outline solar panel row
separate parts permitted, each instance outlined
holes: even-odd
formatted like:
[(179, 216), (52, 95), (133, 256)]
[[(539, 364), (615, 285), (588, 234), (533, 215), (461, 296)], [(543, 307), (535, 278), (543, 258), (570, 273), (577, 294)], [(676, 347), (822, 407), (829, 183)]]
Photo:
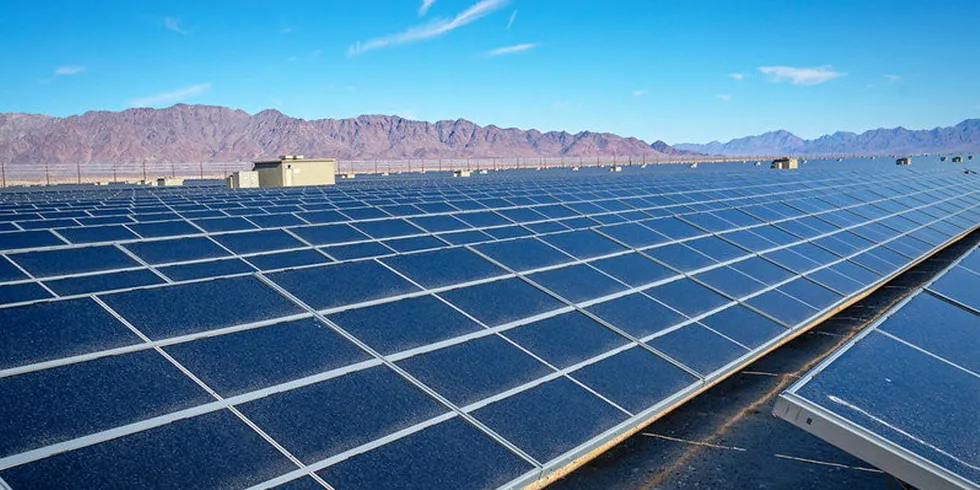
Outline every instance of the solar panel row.
[[(0, 394), (0, 477), (15, 490), (75, 485), (81, 481), (104, 489), (164, 480), (182, 488), (305, 486), (343, 488), (413, 487), (492, 488), (533, 482), (667, 409), (805, 328), (816, 320), (980, 223), (980, 180), (950, 172), (812, 173), (806, 174), (684, 176), (500, 180), (466, 184), (426, 181), (232, 193), (216, 189), (68, 191), (1, 194), (0, 221), (19, 229), (0, 234)], [(203, 226), (194, 213), (222, 214)], [(119, 220), (79, 226), (86, 217)]]
[(780, 396), (781, 402), (775, 409), (776, 414), (868, 460), (879, 467), (920, 488), (980, 488), (980, 439), (976, 436), (980, 422), (980, 318), (980, 249), (975, 249), (923, 288), (913, 294)]

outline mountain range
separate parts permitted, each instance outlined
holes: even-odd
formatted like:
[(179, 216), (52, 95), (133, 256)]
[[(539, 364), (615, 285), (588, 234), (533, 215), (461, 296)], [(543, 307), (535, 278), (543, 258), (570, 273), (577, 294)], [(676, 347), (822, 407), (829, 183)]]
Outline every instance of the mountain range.
[(980, 150), (980, 119), (968, 119), (950, 127), (943, 127), (926, 130), (912, 130), (901, 127), (890, 129), (877, 129), (859, 133), (841, 131), (810, 140), (805, 140), (785, 130), (769, 132), (759, 135), (735, 139), (725, 143), (715, 141), (705, 144), (684, 143), (675, 145), (673, 148), (713, 155), (736, 156), (761, 156), (794, 155), (816, 156), (825, 155), (874, 155), (971, 152)]
[(861, 133), (839, 132), (807, 141), (783, 129), (721, 143), (671, 145), (659, 140), (649, 144), (640, 139), (607, 133), (526, 130), (479, 125), (463, 119), (431, 123), (384, 115), (365, 115), (354, 118), (307, 120), (290, 117), (273, 109), (253, 114), (218, 106), (180, 104), (164, 109), (136, 108), (118, 112), (96, 111), (62, 118), (36, 114), (0, 113), (0, 161), (15, 164), (174, 162), (235, 162), (286, 154), (335, 157), (343, 159), (433, 159), (437, 158), (646, 156), (655, 160), (700, 155), (763, 157), (779, 155), (873, 155), (968, 152), (980, 150), (980, 119), (966, 120), (954, 126), (928, 130), (878, 129)]
[(284, 154), (337, 157), (343, 159), (366, 159), (528, 157), (648, 156), (653, 158), (686, 155), (691, 152), (677, 150), (660, 140), (650, 144), (641, 140), (608, 133), (525, 130), (478, 125), (466, 120), (428, 122), (409, 120), (396, 116), (366, 115), (348, 119), (305, 120), (290, 117), (276, 110), (267, 110), (251, 115), (243, 111), (217, 106), (179, 104), (165, 109), (137, 108), (119, 112), (95, 111), (63, 118), (41, 115), (12, 113), (0, 114), (0, 160), (16, 164), (70, 163), (185, 162), (221, 162), (244, 161)]

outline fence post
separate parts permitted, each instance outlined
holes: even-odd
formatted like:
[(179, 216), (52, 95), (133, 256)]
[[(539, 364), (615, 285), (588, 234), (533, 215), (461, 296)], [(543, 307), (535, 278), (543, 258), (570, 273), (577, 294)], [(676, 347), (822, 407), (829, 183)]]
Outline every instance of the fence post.
[(199, 172), (200, 180), (203, 180), (204, 175), (203, 170), (203, 162), (199, 162)]
[(5, 163), (5, 161), (0, 161), (0, 177), (2, 177), (2, 187), (5, 188), (6, 186)]
[(78, 160), (76, 160), (76, 168), (77, 184), (81, 184), (80, 164)]
[(142, 179), (143, 183), (145, 183), (147, 179), (146, 172), (146, 159), (143, 159), (142, 164)]
[(48, 164), (46, 160), (44, 166), (45, 171), (46, 185), (50, 185), (50, 179), (49, 175)]

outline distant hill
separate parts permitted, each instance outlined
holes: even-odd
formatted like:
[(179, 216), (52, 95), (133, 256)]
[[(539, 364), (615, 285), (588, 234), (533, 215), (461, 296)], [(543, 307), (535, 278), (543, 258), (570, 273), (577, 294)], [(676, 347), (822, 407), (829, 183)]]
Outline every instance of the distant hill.
[(302, 154), (310, 156), (331, 156), (345, 159), (408, 158), (529, 157), (649, 156), (653, 158), (691, 154), (659, 141), (649, 144), (639, 139), (604, 133), (525, 130), (478, 125), (463, 119), (433, 123), (409, 120), (396, 116), (368, 115), (347, 119), (304, 120), (290, 117), (276, 110), (267, 110), (251, 115), (243, 111), (216, 106), (179, 104), (165, 109), (130, 109), (119, 112), (98, 111), (62, 118), (40, 115), (8, 113), (0, 115), (0, 159), (16, 164), (81, 162), (114, 163), (137, 162), (147, 158), (157, 162), (243, 161), (282, 154)]
[(859, 134), (851, 132), (838, 132), (811, 140), (805, 140), (783, 130), (731, 140), (725, 144), (715, 141), (705, 144), (686, 143), (674, 145), (674, 148), (708, 154), (731, 156), (818, 155), (875, 155), (898, 154), (974, 152), (980, 151), (980, 119), (968, 119), (954, 126), (927, 130), (911, 130), (903, 128), (869, 130)]

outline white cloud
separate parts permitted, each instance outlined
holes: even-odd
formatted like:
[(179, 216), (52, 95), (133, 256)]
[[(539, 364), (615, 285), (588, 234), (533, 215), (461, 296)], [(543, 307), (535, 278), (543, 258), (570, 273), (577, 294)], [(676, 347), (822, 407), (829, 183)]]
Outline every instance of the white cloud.
[(179, 19), (172, 17), (165, 17), (163, 21), (163, 26), (167, 29), (185, 36), (188, 32), (181, 27)]
[(515, 20), (518, 13), (518, 9), (515, 9), (510, 16), (507, 24), (505, 30), (510, 30)]
[(412, 27), (402, 32), (381, 37), (362, 42), (358, 42), (348, 48), (348, 56), (354, 56), (372, 50), (414, 41), (425, 40), (446, 33), (473, 22), (497, 10), (507, 4), (509, 0), (482, 0), (450, 19), (439, 19), (424, 25)]
[(130, 106), (135, 107), (144, 107), (167, 106), (201, 95), (209, 90), (211, 86), (210, 82), (177, 89), (173, 91), (160, 93), (135, 99), (130, 102)]
[(436, 0), (422, 0), (422, 3), (418, 10), (418, 15), (422, 16), (426, 15), (431, 6), (434, 4)]
[(735, 80), (740, 81), (744, 80), (745, 76), (744, 74), (740, 73), (732, 73), (728, 75), (729, 77)]
[(803, 68), (784, 66), (778, 66), (758, 67), (759, 71), (769, 76), (772, 82), (777, 83), (788, 81), (795, 85), (815, 85), (845, 76), (845, 73), (835, 71), (830, 65), (824, 65), (819, 67), (803, 67)]
[(641, 97), (647, 94), (648, 92), (647, 90), (643, 89), (633, 90), (632, 95), (635, 97)]
[(886, 74), (882, 76), (886, 79), (887, 83), (895, 83), (903, 80), (902, 76), (891, 74)]
[(505, 47), (499, 48), (492, 50), (487, 53), (488, 56), (496, 56), (515, 53), (526, 51), (530, 49), (534, 48), (540, 45), (540, 43), (526, 43)]
[(55, 75), (74, 75), (82, 73), (88, 69), (84, 66), (76, 65), (71, 65), (69, 66), (60, 66), (55, 69), (54, 72)]
[(731, 96), (727, 94), (720, 94), (716, 96), (720, 101), (725, 102), (730, 102), (731, 98)]

